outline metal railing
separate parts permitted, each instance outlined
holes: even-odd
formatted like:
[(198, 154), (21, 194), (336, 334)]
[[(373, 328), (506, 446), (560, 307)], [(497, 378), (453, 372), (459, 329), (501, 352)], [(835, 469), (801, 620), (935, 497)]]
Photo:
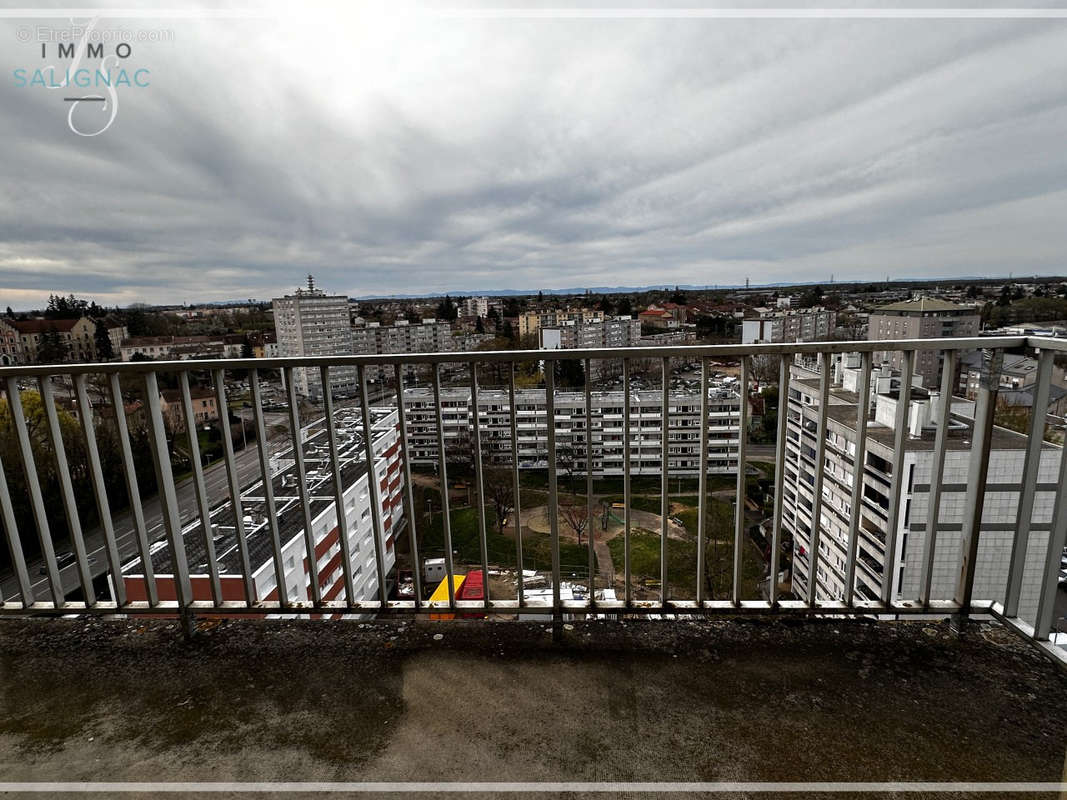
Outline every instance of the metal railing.
[[(0, 614), (240, 614), (321, 615), (461, 612), (470, 609), (506, 614), (776, 613), (813, 615), (993, 614), (1037, 642), (1049, 642), (1061, 558), (1067, 536), (1067, 459), (1060, 459), (1056, 497), (1040, 579), (1036, 614), (1029, 622), (1018, 617), (1046, 421), (1042, 413), (1033, 413), (1018, 493), (1018, 505), (1004, 596), (990, 600), (974, 598), (975, 574), (994, 427), (998, 364), (1005, 351), (1037, 353), (1038, 365), (1033, 409), (1047, 409), (1053, 357), (1067, 352), (1067, 341), (1030, 337), (989, 338), (453, 353), (18, 366), (0, 368), (8, 409), (0, 434), (13, 437), (0, 454), (17, 453), (17, 464), (0, 462), (0, 515), (12, 564)], [(856, 408), (868, 409), (872, 391), (872, 360), (875, 351), (903, 353), (902, 383), (909, 384), (918, 351), (939, 352), (944, 365), (938, 412), (948, 419), (961, 352), (983, 351), (986, 370), (976, 398), (957, 583), (951, 599), (935, 599), (930, 593), (949, 426), (937, 425), (919, 594), (913, 601), (896, 599), (893, 586), (908, 426), (908, 403), (897, 403), (888, 520), (880, 599), (866, 600), (855, 589), (869, 414), (856, 413), (845, 581), (852, 588), (839, 598), (819, 597), (817, 575), (832, 359), (836, 354), (861, 353)], [(516, 383), (518, 364), (542, 363), (547, 420), (555, 420), (555, 361), (576, 360), (585, 367), (585, 429), (592, 431), (593, 364), (621, 361), (622, 393), (623, 597), (597, 598), (597, 574), (594, 536), (588, 535), (588, 587), (580, 601), (561, 598), (558, 446), (554, 423), (545, 430), (551, 598), (525, 596), (522, 524), (516, 537), (517, 590), (512, 599), (490, 599), (483, 427), (478, 411), (479, 369), (500, 364), (506, 379), (509, 417), (512, 513), (517, 522), (522, 514)], [(792, 362), (799, 354), (822, 363), (815, 423), (817, 448), (806, 594), (795, 599), (780, 598), (775, 579), (763, 598), (744, 598), (741, 593), (747, 459), (750, 453), (747, 401), (741, 404), (730, 589), (709, 598), (707, 562), (709, 493), (708, 471), (710, 362), (739, 359), (740, 386), (748, 386), (755, 359), (776, 358), (779, 391), (772, 520), (765, 575), (778, 576), (783, 560), (787, 424)], [(397, 388), (403, 386), (404, 368), (413, 364), (431, 372), (440, 486), (448, 487), (449, 460), (441, 404), (441, 364), (464, 364), (473, 408), (471, 436), (480, 562), (486, 588), (480, 601), (459, 600), (449, 581), (447, 602), (427, 603), (420, 578), (420, 509), (415, 509), (409, 442), (412, 424), (403, 402), (395, 402), (403, 514), (415, 588), (413, 600), (389, 599), (386, 549), (396, 541), (395, 530), (386, 532), (382, 516), (390, 500), (378, 479), (367, 369), (392, 365)], [(672, 596), (668, 552), (670, 425), (660, 425), (661, 467), (659, 598), (636, 599), (633, 589), (631, 451), (633, 447), (630, 390), (633, 366), (658, 361), (664, 412), (670, 407), (669, 382), (672, 359), (700, 365), (700, 409), (695, 584), (692, 597)], [(248, 487), (229, 435), (222, 435), (225, 474), (223, 503), (232, 515), (235, 571), (221, 571), (213, 535), (219, 506), (206, 487), (190, 389), (192, 377), (210, 375), (216, 405), (224, 420), (229, 406), (226, 377), (238, 371), (248, 375), (262, 505), (276, 592), (266, 599), (255, 581), (242, 498)], [(345, 481), (329, 373), (339, 367), (356, 367), (377, 589), (368, 597), (356, 590)], [(300, 546), (305, 557), (306, 599), (288, 597), (283, 551), (288, 545), (279, 526), (259, 376), (271, 369), (284, 377)], [(55, 385), (69, 386), (86, 461), (104, 561), (94, 565), (111, 576), (105, 593), (94, 576), (66, 452), (73, 441), (61, 423)], [(110, 405), (132, 533), (120, 545), (97, 440), (92, 391), (99, 405)], [(143, 399), (147, 439), (158, 490), (163, 537), (156, 539), (146, 522), (125, 403), (131, 392)], [(177, 383), (184, 430), (171, 435), (188, 449), (195, 508), (180, 508), (159, 387), (160, 376)], [(331, 499), (336, 519), (343, 590), (328, 598), (318, 571), (323, 540), (314, 529), (315, 519)], [(61, 566), (39, 475), (41, 452), (53, 461), (73, 561)], [(322, 427), (332, 496), (323, 499), (310, 488), (303, 437), (310, 424)], [(8, 478), (21, 468), (40, 555), (41, 580), (35, 580), (23, 549), (32, 533), (19, 529)], [(318, 369), (324, 394), (321, 420), (302, 419), (293, 379), (294, 369)], [(450, 496), (439, 492), (445, 572), (455, 574)], [(200, 524), (207, 575), (193, 573), (186, 555), (189, 526)], [(161, 594), (152, 554), (162, 546), (170, 552), (168, 598)], [(22, 395), (37, 389), (45, 430), (30, 429)], [(138, 581), (144, 584), (144, 598), (131, 599), (122, 567), (140, 558)], [(589, 526), (595, 518), (593, 473), (586, 471)], [(584, 463), (594, 463), (595, 436), (583, 436)], [(237, 579), (238, 592), (226, 591), (221, 578)], [(74, 600), (63, 577), (76, 577)]]

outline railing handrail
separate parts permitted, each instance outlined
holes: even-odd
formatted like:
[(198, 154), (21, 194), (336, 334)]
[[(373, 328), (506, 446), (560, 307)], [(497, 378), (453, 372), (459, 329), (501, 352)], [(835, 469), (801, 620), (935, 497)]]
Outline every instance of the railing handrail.
[(802, 342), (791, 343), (727, 344), (582, 349), (479, 351), (453, 351), (429, 353), (410, 353), (297, 356), (266, 358), (194, 359), (171, 361), (85, 362), (0, 367), (0, 378), (89, 373), (142, 373), (227, 369), (279, 369), (297, 367), (324, 367), (392, 366), (397, 363), (416, 365), (465, 364), (470, 362), (497, 363), (532, 361), (600, 360), (672, 358), (691, 359), (743, 356), (809, 354), (813, 355), (893, 351), (920, 351), (1002, 349), (1033, 347), (1067, 352), (1067, 339), (1026, 336), (998, 336), (990, 337)]

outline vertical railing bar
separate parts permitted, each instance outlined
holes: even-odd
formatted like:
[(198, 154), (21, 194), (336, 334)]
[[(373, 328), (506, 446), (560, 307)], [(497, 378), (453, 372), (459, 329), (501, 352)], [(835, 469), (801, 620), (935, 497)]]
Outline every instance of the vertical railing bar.
[(214, 602), (219, 606), (223, 602), (211, 521), (210, 502), (206, 490), (203, 470), (200, 460), (200, 452), (188, 375), (188, 371), (183, 370), (179, 374), (179, 381), (182, 406), (190, 452), (190, 459), (193, 472), (193, 480), (207, 559), (210, 586)]
[[(335, 514), (338, 528), (340, 551), (342, 555), (342, 567), (346, 604), (349, 608), (360, 598), (356, 598), (353, 580), (347, 514), (344, 501), (344, 491), (334, 415), (334, 406), (328, 366), (324, 365), (320, 367), (320, 378), (323, 396), (324, 410), (324, 418), (330, 455), (332, 480), (334, 485)], [(373, 470), (368, 467), (368, 486), (373, 479)]]
[(447, 466), (440, 379), (440, 364), (434, 364), (432, 370), (438, 443), (438, 458), (440, 473), (440, 478), (442, 513), (442, 526), (445, 550), (446, 574), (446, 587), (448, 595), (450, 609), (455, 610), (454, 568), (453, 563), (450, 510), (450, 502), (448, 494)]
[[(36, 601), (26, 564), (18, 531), (13, 507), (2, 459), (0, 459), (0, 521), (2, 521), (15, 575), (19, 586), (20, 601), (24, 607), (32, 605)], [(0, 592), (0, 605), (4, 604), (4, 598)]]
[(900, 522), (900, 500), (904, 483), (903, 471), (907, 437), (915, 351), (907, 350), (903, 354), (900, 382), (900, 388), (894, 420), (895, 428), (890, 497), (890, 503), (886, 539), (883, 577), (881, 589), (881, 602), (887, 606), (892, 603), (894, 578), (896, 569), (896, 546), (898, 530)]
[(315, 607), (320, 607), (322, 603), (322, 594), (319, 582), (318, 563), (310, 500), (308, 491), (302, 431), (297, 394), (293, 378), (293, 367), (284, 367), (283, 374), (289, 408), (290, 436), (293, 446), (294, 463), (304, 524), (304, 544), (308, 562), (308, 572), (312, 602)]
[(401, 449), (403, 458), (404, 482), (404, 499), (407, 509), (410, 552), (413, 566), (414, 601), (416, 609), (420, 608), (422, 603), (422, 585), (415, 516), (416, 515), (410, 465), (411, 456), (408, 443), (406, 413), (403, 400), (403, 369), (401, 363), (397, 362), (395, 368), (398, 414), (398, 423)]
[[(244, 521), (239, 472), (235, 458), (229, 422), (229, 408), (227, 402), (225, 387), (225, 370), (220, 369), (213, 371), (222, 430), (223, 450), (232, 512), (234, 517), (235, 533), (243, 581), (243, 587), (246, 604), (250, 607), (254, 605), (256, 600)], [(244, 426), (243, 415), (240, 423)]]
[(586, 486), (587, 492), (586, 525), (589, 579), (588, 586), (588, 604), (595, 607), (596, 575), (595, 532), (593, 464), (592, 391), (591, 359), (585, 359), (584, 363), (585, 375), (585, 417), (586, 439)]
[(193, 599), (186, 554), (179, 515), (176, 491), (161, 409), (160, 396), (156, 373), (152, 371), (144, 374), (145, 391), (148, 409), (148, 432), (159, 489), (163, 522), (170, 545), (176, 598), (184, 618), (187, 608)]
[(846, 558), (845, 602), (848, 607), (853, 607), (855, 600), (855, 575), (864, 481), (872, 370), (872, 353), (868, 351), (861, 354), (861, 371), (857, 407), (856, 438), (852, 478), (853, 482), (850, 503), (850, 519)]
[(1067, 486), (1067, 448), (1061, 450), (1060, 463), (1057, 486), (1061, 488), (1056, 493), (1052, 519), (1041, 582), (1034, 628), (1034, 639), (1043, 641), (1049, 640), (1055, 615), (1055, 609), (1058, 592), (1058, 577), (1062, 555), (1067, 542), (1067, 492), (1062, 488)]
[(287, 581), (285, 574), (281, 540), (268, 450), (266, 438), (266, 430), (263, 415), (261, 390), (258, 378), (258, 369), (250, 369), (248, 379), (251, 390), (254, 421), (256, 432), (257, 450), (261, 476), (268, 529), (271, 537), (272, 557), (280, 606), (286, 608), (290, 606)]
[(823, 352), (819, 356), (821, 366), (819, 395), (820, 401), (818, 413), (815, 461), (815, 480), (813, 488), (813, 502), (811, 512), (810, 555), (809, 559), (808, 590), (807, 604), (812, 608), (816, 605), (818, 590), (818, 567), (820, 558), (822, 491), (824, 480), (824, 468), (832, 363), (831, 353)]
[[(384, 609), (388, 600), (384, 562), (384, 542), (385, 534), (382, 516), (382, 496), (376, 468), (373, 437), (373, 428), (370, 411), (370, 405), (365, 368), (362, 364), (357, 366), (357, 375), (359, 384), (361, 413), (370, 502), (372, 531), (378, 586), (379, 601)], [(388, 486), (388, 471), (385, 478)]]
[(517, 415), (515, 383), (515, 362), (509, 362), (509, 396), (510, 424), (513, 470), (513, 498), (516, 545), (518, 586), (518, 600), (520, 607), (525, 605), (522, 529), (521, 524), (521, 495), (519, 465)]
[(1031, 411), (1032, 417), (1023, 470), (1022, 487), (1019, 498), (1016, 522), (1009, 563), (1004, 602), (1004, 617), (1017, 617), (1025, 567), (1033, 510), (1040, 467), (1047, 410), (1049, 405), (1053, 351), (1046, 349), (1039, 352)]
[(918, 601), (925, 608), (929, 607), (931, 597), (933, 570), (936, 549), (937, 527), (940, 517), (940, 507), (943, 485), (943, 476), (948, 438), (949, 419), (951, 414), (952, 398), (958, 352), (954, 350), (946, 350), (942, 362), (941, 395), (939, 399), (938, 411), (939, 419), (935, 435), (934, 456), (930, 480), (929, 502), (921, 560), (920, 591)]
[(702, 608), (705, 597), (705, 564), (707, 500), (707, 485), (709, 424), (708, 415), (709, 372), (708, 359), (701, 357), (701, 388), (700, 411), (699, 455), (698, 498), (696, 598), (698, 607)]
[(660, 561), (660, 604), (665, 606), (668, 598), (667, 577), (669, 501), (669, 383), (670, 358), (661, 358), (661, 401), (662, 405), (661, 422), (661, 490)]
[(48, 429), (54, 452), (54, 456), (68, 530), (76, 557), (76, 567), (86, 604), (90, 606), (95, 605), (96, 601), (81, 525), (79, 513), (74, 495), (72, 482), (56, 408), (51, 375), (42, 375), (39, 380), (40, 391)]
[(776, 443), (775, 483), (771, 546), (768, 585), (768, 598), (772, 609), (778, 607), (778, 578), (782, 537), (781, 533), (784, 503), (784, 491), (789, 387), (791, 374), (789, 356), (782, 354), (779, 367), (777, 436)]
[(30, 441), (19, 389), (15, 377), (8, 377), (6, 381), (8, 399), (16, 432), (32, 508), (50, 585), (50, 592), (56, 607), (63, 605), (65, 596), (59, 575), (50, 529), (41, 491), (40, 482)]
[(116, 422), (116, 432), (119, 445), (129, 504), (134, 524), (134, 533), (140, 557), (147, 598), (150, 606), (158, 605), (158, 595), (147, 532), (136, 471), (133, 459), (123, 397), (118, 373), (110, 373), (109, 378), (111, 398)]
[(97, 512), (104, 535), (107, 558), (111, 570), (115, 599), (118, 606), (126, 606), (127, 596), (121, 571), (122, 565), (117, 548), (109, 501), (104, 481), (93, 419), (86, 386), (87, 382), (87, 374), (81, 373), (74, 376), (74, 382), (79, 413), (87, 451), (89, 470)]
[(1003, 355), (1003, 351), (985, 350), (983, 354), (980, 382), (976, 405), (969, 466), (966, 497), (970, 504), (963, 521), (959, 570), (959, 576), (954, 597), (955, 603), (960, 606), (960, 615), (966, 617), (970, 612), (987, 482), (996, 397), (999, 386), (999, 376)]
[(747, 432), (749, 416), (749, 402), (748, 395), (750, 364), (750, 357), (746, 355), (741, 357), (740, 374), (740, 407), (738, 449), (738, 469), (736, 485), (735, 512), (732, 594), (731, 599), (734, 606), (739, 606), (741, 601), (741, 582), (743, 559), (743, 548), (745, 532), (745, 520), (744, 507), (747, 485)]
[(624, 519), (624, 592), (625, 605), (629, 607), (632, 603), (631, 576), (631, 487), (630, 482), (631, 460), (630, 424), (631, 408), (630, 391), (630, 362), (629, 358), (623, 358), (624, 383), (623, 392), (624, 401), (623, 408), (623, 431), (624, 445), (623, 449), (624, 465), (623, 471)]
[(561, 575), (559, 546), (558, 501), (556, 458), (555, 409), (554, 401), (555, 383), (555, 362), (550, 362), (545, 364), (545, 389), (547, 428), (548, 507), (548, 519), (550, 528), (552, 577), (553, 587), (553, 606), (554, 616), (558, 617), (561, 612)]
[(487, 533), (483, 468), (482, 445), (478, 391), (477, 361), (469, 362), (474, 441), (473, 441), (477, 510), (481, 563), (483, 575), (483, 600), (486, 610), (490, 607)]

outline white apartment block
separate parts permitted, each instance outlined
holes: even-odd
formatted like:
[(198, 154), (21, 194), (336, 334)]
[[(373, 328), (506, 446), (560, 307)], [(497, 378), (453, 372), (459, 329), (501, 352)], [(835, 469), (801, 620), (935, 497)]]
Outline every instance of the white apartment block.
[[(630, 391), (630, 441), (631, 475), (661, 475), (662, 469), (663, 394), (658, 390)], [(673, 392), (668, 401), (668, 473), (677, 476), (699, 475), (700, 441), (700, 392)], [(592, 393), (592, 438), (594, 475), (623, 475), (624, 451), (623, 418), (625, 397), (621, 390)], [(736, 473), (740, 425), (740, 397), (736, 388), (723, 386), (710, 389), (708, 411), (708, 473)], [(525, 389), (516, 391), (516, 403), (519, 468), (546, 469), (548, 425), (545, 390)], [(584, 391), (558, 391), (555, 396), (555, 427), (558, 465), (584, 474), (587, 436)], [(482, 388), (477, 397), (484, 456), (489, 464), (511, 464), (511, 409), (508, 391)], [(432, 465), (439, 462), (434, 394), (430, 389), (416, 388), (403, 391), (412, 463)], [(473, 438), (473, 411), (470, 389), (442, 388), (441, 401), (446, 452), (468, 452)]]
[(468, 297), (463, 299), (459, 304), (460, 311), (462, 316), (485, 317), (489, 314), (490, 301), (489, 297), (481, 296), (483, 297)]
[[(378, 579), (370, 488), (361, 420), (357, 411), (346, 409), (336, 413), (343, 502), (354, 594), (352, 600), (378, 600)], [(344, 600), (345, 588), (340, 533), (326, 432), (320, 421), (302, 430), (312, 521), (312, 537), (320, 593), (323, 600)], [(291, 449), (271, 460), (274, 499), (281, 544), (282, 577), (288, 602), (311, 603), (311, 572), (305, 539), (305, 525)], [(398, 416), (395, 409), (371, 409), (375, 476), (380, 490), (382, 535), (381, 542), (385, 576), (395, 567), (395, 540), (405, 526), (403, 507), (403, 476), (399, 449)], [(242, 491), (241, 505), (255, 601), (279, 600), (278, 581), (262, 480)], [(223, 600), (244, 601), (243, 573), (231, 503), (225, 503), (211, 513), (211, 529)], [(186, 526), (182, 533), (194, 600), (211, 601), (212, 597), (205, 542), (198, 519)], [(153, 547), (151, 558), (161, 599), (175, 600), (174, 575), (169, 546)], [(139, 558), (122, 567), (123, 578), (130, 600), (145, 600), (143, 569)]]
[(539, 330), (539, 344), (542, 349), (579, 349), (614, 348), (638, 346), (641, 335), (641, 324), (639, 320), (626, 316), (606, 318), (602, 321), (579, 324), (573, 321), (554, 326), (542, 326)]
[(795, 309), (775, 310), (764, 308), (755, 309), (755, 316), (744, 318), (742, 322), (742, 344), (765, 343), (786, 343), (830, 340), (836, 327), (837, 312), (820, 307), (813, 307), (805, 309)]
[[(315, 288), (313, 278), (309, 276), (307, 289), (298, 289), (294, 294), (272, 300), (279, 357), (350, 355), (353, 353), (348, 297), (328, 294)], [(297, 392), (301, 395), (316, 398), (323, 396), (319, 368), (296, 368), (293, 373)], [(355, 367), (331, 367), (330, 372), (331, 389), (336, 393), (349, 394), (355, 392), (359, 386)]]
[(580, 325), (585, 325), (595, 322), (602, 322), (605, 317), (604, 312), (596, 309), (578, 308), (523, 312), (518, 318), (518, 333), (520, 337), (536, 333), (540, 327), (557, 327), (570, 322)]
[[(823, 473), (817, 589), (819, 599), (843, 599), (855, 453), (859, 356), (848, 355), (834, 367), (828, 414), (824, 464), (815, 465), (820, 374), (794, 365), (788, 398), (783, 520), (783, 530), (793, 536), (793, 593), (806, 599), (811, 557), (810, 545), (816, 469)], [(885, 364), (872, 372), (872, 412), (869, 416), (855, 578), (857, 597), (874, 600), (880, 597), (889, 540), (895, 539), (891, 596), (895, 602), (918, 599), (934, 456), (934, 438), (938, 425), (938, 394), (913, 386), (910, 395), (901, 488), (895, 537), (889, 537), (895, 415), (900, 389), (899, 375)], [(976, 600), (1002, 600), (1013, 536), (1027, 436), (994, 427), (973, 594)], [(966, 493), (973, 425), (973, 404), (954, 400), (950, 415), (931, 591), (931, 599), (952, 599), (958, 577), (963, 521), (972, 504)], [(1050, 525), (1061, 449), (1046, 443), (1041, 460), (1020, 611), (1026, 616), (1036, 611), (1039, 577)]]

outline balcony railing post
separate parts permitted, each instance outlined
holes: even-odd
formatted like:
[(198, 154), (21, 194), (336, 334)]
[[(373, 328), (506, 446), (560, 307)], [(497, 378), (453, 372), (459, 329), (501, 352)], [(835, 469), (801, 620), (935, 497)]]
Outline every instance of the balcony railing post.
[(455, 593), (453, 583), (454, 572), (452, 546), (449, 490), (448, 489), (446, 445), (441, 401), (440, 364), (434, 364), (432, 372), (438, 446), (438, 458), (440, 477), (443, 535), (444, 541), (446, 573), (446, 585), (450, 609), (455, 610)]
[[(130, 441), (126, 416), (126, 412), (119, 375), (113, 372), (109, 377), (110, 392), (116, 425), (116, 436), (118, 441), (129, 505), (132, 513), (134, 529), (146, 592), (146, 597), (150, 607), (158, 605), (158, 595), (140, 492)], [(115, 580), (124, 580), (120, 573)]]
[(807, 592), (807, 603), (810, 608), (815, 607), (818, 596), (818, 571), (820, 559), (822, 496), (824, 480), (828, 412), (832, 366), (832, 358), (829, 352), (820, 353), (820, 374), (819, 407), (817, 414), (816, 447), (815, 457), (813, 495), (811, 514), (810, 549)]
[(973, 597), (973, 590), (991, 448), (993, 421), (1003, 355), (1003, 351), (988, 349), (983, 351), (983, 362), (976, 407), (969, 465), (966, 497), (969, 505), (963, 521), (959, 574), (954, 599), (962, 619), (969, 615)]
[(86, 447), (90, 475), (97, 512), (105, 541), (105, 549), (112, 576), (112, 584), (116, 603), (119, 607), (126, 605), (127, 597), (124, 581), (122, 579), (122, 565), (117, 548), (109, 501), (104, 481), (92, 412), (88, 397), (86, 374), (79, 374), (74, 377), (78, 409)]
[[(370, 402), (365, 367), (358, 365), (357, 370), (365, 455), (367, 466), (367, 475), (376, 571), (377, 575), (379, 601), (383, 609), (387, 606), (388, 598), (384, 560), (384, 541), (385, 537), (380, 482), (378, 478), (375, 460), (373, 426), (370, 411)], [(388, 471), (385, 480), (388, 482)]]
[(867, 432), (869, 412), (872, 363), (872, 353), (864, 352), (861, 357), (861, 371), (857, 407), (856, 440), (852, 476), (852, 490), (850, 498), (850, 521), (846, 557), (846, 573), (844, 599), (847, 606), (852, 607), (855, 602), (855, 573), (861, 515), (860, 510), (862, 506), (865, 469)]
[(771, 609), (778, 607), (778, 578), (782, 539), (782, 521), (783, 517), (787, 430), (789, 389), (791, 376), (790, 367), (790, 356), (783, 354), (780, 359), (778, 393), (778, 411), (776, 449), (774, 506), (773, 515), (768, 594)]
[(919, 602), (927, 609), (931, 600), (933, 569), (936, 550), (937, 528), (939, 522), (944, 470), (951, 412), (951, 403), (955, 380), (955, 373), (958, 357), (957, 351), (948, 349), (945, 353), (942, 368), (941, 394), (939, 401), (937, 430), (935, 435), (934, 458), (930, 479), (929, 505), (927, 511), (926, 528), (923, 544)]
[(896, 569), (896, 547), (900, 522), (900, 500), (904, 484), (903, 474), (913, 373), (914, 369), (915, 351), (906, 349), (903, 353), (899, 394), (894, 420), (895, 431), (890, 494), (885, 551), (880, 600), (884, 606), (891, 606), (894, 594), (894, 576)]
[[(229, 409), (225, 388), (225, 370), (219, 369), (213, 372), (220, 417), (224, 459), (226, 467), (228, 489), (241, 568), (242, 582), (246, 605), (250, 607), (255, 604), (256, 600), (244, 521), (240, 476), (235, 456), (232, 439), (232, 432), (229, 422)], [(240, 423), (244, 426), (243, 415)]]
[(401, 453), (403, 459), (404, 499), (408, 524), (409, 542), (413, 572), (414, 602), (416, 610), (422, 606), (422, 580), (415, 518), (416, 514), (411, 473), (411, 455), (407, 434), (407, 422), (403, 396), (404, 388), (402, 364), (396, 363), (395, 369), (398, 415), (398, 427), (400, 439)]
[(662, 413), (660, 421), (661, 429), (661, 517), (660, 560), (660, 603), (665, 607), (669, 595), (667, 586), (668, 576), (668, 539), (669, 501), (669, 390), (670, 358), (663, 358), (661, 364)]
[(750, 356), (741, 356), (739, 382), (740, 390), (738, 453), (735, 504), (733, 568), (731, 600), (735, 607), (739, 607), (741, 602), (741, 586), (745, 529), (745, 504), (747, 485), (746, 465), (747, 459), (747, 431), (749, 418), (748, 393), (750, 366)]
[(276, 580), (276, 587), (279, 604), (283, 608), (289, 607), (290, 601), (284, 566), (282, 547), (274, 494), (273, 481), (268, 450), (266, 429), (263, 414), (261, 390), (258, 379), (258, 369), (253, 369), (248, 372), (252, 398), (253, 413), (264, 500), (265, 512), (272, 548), (272, 558)]
[(200, 518), (212, 596), (217, 606), (222, 604), (222, 595), (212, 529), (209, 498), (206, 491), (203, 469), (200, 460), (200, 453), (195, 414), (192, 403), (188, 372), (183, 370), (179, 375), (180, 394), (188, 442), (196, 499)]
[(623, 455), (624, 462), (623, 473), (624, 523), (624, 600), (627, 607), (631, 606), (632, 602), (631, 575), (631, 526), (632, 522), (631, 505), (631, 484), (630, 480), (631, 466), (631, 406), (630, 361), (627, 357), (623, 359), (624, 393), (623, 416), (623, 436), (624, 440)]
[(192, 633), (192, 615), (189, 607), (193, 598), (176, 492), (162, 412), (156, 372), (144, 373), (144, 382), (148, 411), (148, 431), (159, 491), (163, 522), (171, 552), (175, 592), (184, 628), (187, 635)]
[(40, 376), (39, 383), (41, 398), (53, 451), (69, 535), (76, 557), (76, 567), (86, 604), (90, 606), (95, 604), (96, 600), (88, 564), (88, 558), (82, 533), (79, 510), (76, 503), (53, 391), (51, 376)]
[(474, 440), (472, 444), (475, 472), (477, 515), (479, 526), (479, 537), (481, 564), (483, 575), (483, 602), (486, 609), (490, 607), (489, 591), (490, 587), (489, 576), (485, 494), (480, 415), (478, 388), (477, 362), (472, 360), (469, 364), (471, 396), (471, 405), (473, 412), (473, 428)]
[[(18, 531), (13, 507), (2, 459), (0, 459), (0, 520), (3, 526), (16, 578), (18, 583), (21, 603), (24, 607), (31, 605), (36, 601), (26, 564)], [(5, 600), (0, 592), (0, 606)]]
[[(1004, 617), (1017, 617), (1021, 593), (1043, 445), (1047, 409), (1049, 405), (1053, 352), (1045, 348), (1038, 355), (1037, 372), (1035, 378), (1033, 401), (1031, 408), (1032, 416), (1024, 463), (1020, 495), (1010, 558), (1004, 604)], [(1067, 487), (1061, 487), (1061, 491), (1066, 491)]]
[(547, 425), (548, 512), (551, 546), (551, 561), (553, 588), (552, 592), (553, 602), (553, 618), (558, 622), (562, 621), (561, 602), (561, 575), (559, 545), (558, 502), (556, 455), (555, 410), (555, 379), (554, 370), (555, 362), (549, 360), (545, 365), (545, 389)]
[(296, 472), (297, 486), (301, 507), (304, 526), (304, 545), (308, 563), (307, 570), (312, 602), (315, 607), (320, 607), (322, 603), (322, 594), (318, 569), (318, 561), (309, 493), (307, 482), (302, 429), (297, 395), (292, 368), (283, 368), (283, 376), (289, 409), (290, 437), (293, 445), (294, 467)]
[(697, 543), (696, 602), (699, 608), (703, 608), (705, 597), (705, 560), (707, 517), (708, 423), (709, 364), (707, 358), (701, 358), (701, 382), (699, 448)]
[[(350, 608), (362, 598), (356, 598), (352, 568), (352, 556), (348, 522), (344, 496), (345, 490), (342, 481), (342, 473), (334, 413), (334, 404), (328, 366), (321, 366), (320, 377), (324, 407), (324, 421), (326, 428), (334, 493), (335, 515), (338, 529), (346, 605)], [(368, 483), (373, 479), (373, 471), (368, 464)]]
[(513, 476), (513, 515), (516, 543), (518, 600), (521, 608), (525, 604), (522, 529), (521, 522), (521, 492), (519, 470), (517, 415), (515, 381), (515, 362), (509, 362), (509, 402)]
[(585, 524), (587, 537), (589, 578), (588, 585), (588, 602), (591, 607), (596, 605), (595, 593), (596, 589), (595, 521), (593, 496), (594, 492), (593, 466), (594, 462), (592, 416), (592, 386), (591, 359), (586, 359), (584, 363), (585, 370), (585, 393), (586, 463), (586, 481), (587, 497), (586, 520)]

